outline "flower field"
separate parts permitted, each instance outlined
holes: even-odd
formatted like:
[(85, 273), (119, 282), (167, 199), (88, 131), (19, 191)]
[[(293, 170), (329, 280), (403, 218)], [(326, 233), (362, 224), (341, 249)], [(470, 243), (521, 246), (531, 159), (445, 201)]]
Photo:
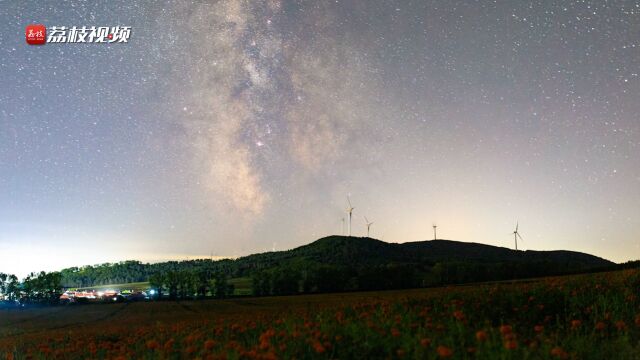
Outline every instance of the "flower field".
[(399, 291), (197, 301), (68, 306), (21, 310), (0, 310), (0, 359), (80, 358), (85, 359), (292, 359), (317, 358), (356, 359), (390, 358), (425, 359), (451, 358), (458, 359), (639, 359), (640, 353), (640, 270), (549, 278), (540, 280)]

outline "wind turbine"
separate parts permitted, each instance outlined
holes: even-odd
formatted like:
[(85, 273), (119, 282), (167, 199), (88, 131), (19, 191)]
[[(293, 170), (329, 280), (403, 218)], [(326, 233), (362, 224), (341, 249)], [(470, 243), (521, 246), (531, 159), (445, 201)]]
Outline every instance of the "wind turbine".
[(519, 226), (517, 221), (516, 227), (513, 233), (515, 242), (515, 249), (517, 252), (518, 248), (517, 241), (519, 237), (522, 241), (523, 239), (518, 231), (518, 228)]
[(436, 228), (437, 230), (437, 225), (435, 223), (431, 226), (433, 226), (434, 236), (434, 240), (437, 240), (437, 235)]
[(347, 209), (348, 214), (349, 218), (348, 236), (351, 237), (351, 233), (352, 225), (351, 227), (352, 221), (352, 213), (355, 208), (351, 204), (349, 196), (347, 196), (347, 198), (349, 206)]
[(365, 218), (365, 222), (367, 229), (367, 237), (369, 237), (370, 231), (370, 227), (373, 223), (374, 222), (369, 222), (367, 218), (366, 217), (365, 215), (364, 220)]
[(345, 219), (343, 216), (341, 219), (341, 235), (344, 236), (345, 232)]

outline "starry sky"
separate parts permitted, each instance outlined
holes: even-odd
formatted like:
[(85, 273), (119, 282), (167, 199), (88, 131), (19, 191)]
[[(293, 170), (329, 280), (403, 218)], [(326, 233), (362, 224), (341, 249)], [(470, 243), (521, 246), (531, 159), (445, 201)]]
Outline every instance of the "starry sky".
[[(238, 0), (151, 2), (115, 1), (100, 3), (74, 1), (0, 2), (0, 271), (18, 273), (130, 259), (146, 261), (234, 256), (293, 248), (329, 234), (342, 233), (348, 194), (353, 204), (353, 235), (366, 234), (364, 215), (372, 222), (371, 236), (391, 243), (432, 239), (432, 223), (438, 223), (438, 237), (513, 247), (512, 229), (520, 222), (521, 249), (567, 249), (592, 253), (617, 262), (640, 258), (640, 3), (634, 1), (524, 1)], [(35, 23), (51, 26), (132, 26), (129, 43), (26, 45), (25, 26)]]

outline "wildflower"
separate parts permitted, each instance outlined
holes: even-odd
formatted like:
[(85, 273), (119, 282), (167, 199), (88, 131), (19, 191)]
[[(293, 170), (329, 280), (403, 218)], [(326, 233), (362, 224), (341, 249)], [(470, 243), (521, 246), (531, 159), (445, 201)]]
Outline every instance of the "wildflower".
[(453, 313), (454, 318), (459, 321), (463, 321), (465, 318), (465, 316), (463, 312), (459, 310), (455, 311)]
[(500, 330), (499, 328), (501, 334), (504, 335), (512, 333), (512, 326), (508, 325), (504, 325), (500, 326)]
[(397, 328), (392, 328), (391, 331), (391, 335), (394, 337), (399, 337), (401, 333), (400, 332)]
[(397, 356), (401, 358), (401, 357), (405, 357), (403, 356), (407, 353), (402, 349), (398, 349), (396, 352)]
[(550, 352), (551, 355), (558, 358), (563, 359), (565, 359), (569, 357), (568, 353), (565, 351), (560, 347), (554, 347)]
[(635, 322), (636, 326), (640, 327), (640, 315), (637, 315), (635, 319)]
[(146, 345), (148, 349), (153, 350), (157, 349), (161, 346), (160, 345), (156, 340), (150, 340), (146, 342)]
[(571, 321), (571, 327), (572, 329), (576, 329), (580, 327), (581, 325), (581, 321), (576, 319)]
[(616, 328), (620, 331), (622, 331), (626, 329), (626, 323), (624, 321), (620, 320), (615, 323)]
[(476, 332), (476, 339), (481, 342), (485, 341), (488, 339), (488, 335), (485, 331), (481, 330), (480, 330)]
[(505, 349), (512, 350), (516, 349), (518, 346), (517, 341), (512, 339), (507, 341), (504, 344)]
[(208, 351), (214, 348), (215, 344), (215, 341), (210, 339), (209, 339), (204, 342), (204, 349)]
[(431, 340), (428, 338), (424, 338), (420, 340), (420, 345), (425, 348), (429, 346), (431, 344)]
[(453, 355), (453, 351), (451, 348), (441, 345), (437, 347), (437, 352), (440, 357), (445, 358), (451, 357)]
[(601, 331), (605, 329), (606, 328), (606, 324), (604, 322), (600, 321), (596, 323), (595, 328), (596, 330)]
[(174, 339), (170, 339), (164, 344), (163, 349), (164, 347), (164, 351), (169, 352), (173, 350), (173, 346), (175, 341)]
[(544, 329), (544, 326), (540, 325), (535, 325), (534, 327), (534, 331), (537, 333), (542, 333)]
[(324, 353), (326, 349), (325, 348), (320, 342), (316, 341), (314, 341), (313, 346), (315, 352), (319, 354), (320, 354)]

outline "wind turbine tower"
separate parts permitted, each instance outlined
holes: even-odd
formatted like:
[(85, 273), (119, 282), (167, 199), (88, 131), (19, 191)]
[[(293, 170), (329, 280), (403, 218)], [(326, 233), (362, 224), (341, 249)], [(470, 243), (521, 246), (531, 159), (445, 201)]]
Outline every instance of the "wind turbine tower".
[(433, 226), (434, 236), (434, 240), (437, 240), (437, 233), (436, 228), (437, 230), (437, 225), (435, 224), (431, 225)]
[(355, 208), (354, 208), (351, 203), (348, 195), (347, 198), (349, 206), (347, 209), (349, 225), (348, 228), (348, 236), (351, 237), (352, 223), (352, 213)]
[(518, 248), (518, 239), (519, 237), (522, 241), (523, 240), (518, 231), (518, 228), (519, 226), (517, 221), (516, 227), (513, 233), (514, 237), (515, 245), (515, 249), (517, 252)]
[(365, 215), (364, 220), (365, 218), (365, 222), (367, 229), (367, 237), (369, 237), (370, 233), (370, 228), (373, 223), (374, 222), (369, 222), (367, 218), (366, 217)]

